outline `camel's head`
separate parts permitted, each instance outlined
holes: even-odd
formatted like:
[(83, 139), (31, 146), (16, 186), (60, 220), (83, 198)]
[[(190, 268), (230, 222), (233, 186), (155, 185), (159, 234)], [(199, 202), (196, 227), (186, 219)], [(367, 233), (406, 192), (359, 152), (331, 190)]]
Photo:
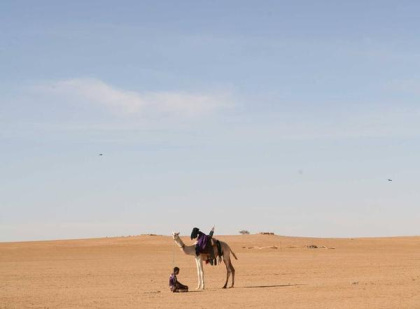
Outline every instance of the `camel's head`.
[(172, 235), (175, 242), (182, 250), (185, 246), (185, 245), (179, 236), (180, 233), (178, 232), (173, 232)]

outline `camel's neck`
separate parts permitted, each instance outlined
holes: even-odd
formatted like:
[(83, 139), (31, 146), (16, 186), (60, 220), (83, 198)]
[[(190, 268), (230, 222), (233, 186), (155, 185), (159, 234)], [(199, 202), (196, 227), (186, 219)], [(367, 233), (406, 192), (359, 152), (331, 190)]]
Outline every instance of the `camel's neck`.
[(194, 255), (195, 257), (195, 246), (186, 246), (183, 242), (179, 237), (176, 237), (174, 240), (175, 242), (185, 254), (190, 255)]
[(177, 245), (182, 249), (186, 246), (185, 245), (182, 240), (181, 240), (179, 236), (177, 237), (175, 237), (174, 240)]

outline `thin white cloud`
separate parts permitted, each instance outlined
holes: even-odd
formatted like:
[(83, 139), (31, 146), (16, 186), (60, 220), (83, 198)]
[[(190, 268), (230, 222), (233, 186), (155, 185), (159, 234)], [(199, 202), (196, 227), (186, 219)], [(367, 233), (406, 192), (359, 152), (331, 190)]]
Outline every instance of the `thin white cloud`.
[(42, 84), (37, 86), (36, 89), (46, 95), (55, 96), (66, 101), (71, 100), (75, 100), (106, 107), (110, 109), (114, 112), (121, 113), (135, 114), (139, 113), (146, 114), (155, 114), (159, 113), (174, 114), (188, 116), (196, 116), (213, 112), (219, 109), (232, 105), (231, 101), (228, 94), (224, 93), (211, 94), (207, 93), (202, 94), (182, 92), (138, 92), (121, 89), (97, 79), (70, 79), (68, 80), (56, 81)]

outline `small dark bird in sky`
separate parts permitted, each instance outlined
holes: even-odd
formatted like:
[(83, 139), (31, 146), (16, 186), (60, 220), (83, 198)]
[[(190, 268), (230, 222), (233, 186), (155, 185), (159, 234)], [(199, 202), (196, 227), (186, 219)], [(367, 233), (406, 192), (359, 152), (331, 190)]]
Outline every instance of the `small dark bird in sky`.
[(99, 156), (103, 156), (102, 152), (101, 154), (100, 152)]
[(393, 181), (391, 180), (393, 179), (388, 179), (389, 182)]

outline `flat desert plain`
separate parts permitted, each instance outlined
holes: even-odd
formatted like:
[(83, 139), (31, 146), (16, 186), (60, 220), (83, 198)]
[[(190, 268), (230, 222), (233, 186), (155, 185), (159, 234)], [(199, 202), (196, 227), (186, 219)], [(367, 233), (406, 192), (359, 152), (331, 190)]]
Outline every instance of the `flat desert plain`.
[[(332, 239), (287, 237), (257, 234), (232, 236), (214, 235), (218, 239), (227, 242), (239, 258), (232, 261), (236, 269), (235, 288), (221, 289), (224, 283), (226, 271), (224, 264), (216, 266), (205, 265), (206, 290), (194, 291), (197, 284), (196, 268), (194, 258), (184, 254), (175, 245), (171, 236), (157, 236), (149, 235), (130, 237), (36, 242), (0, 243), (0, 308), (311, 308), (420, 308), (420, 237)], [(189, 286), (192, 292), (171, 294), (168, 287), (168, 279), (174, 265), (180, 267), (179, 281)], [(188, 236), (182, 238), (186, 244), (192, 244)]]

